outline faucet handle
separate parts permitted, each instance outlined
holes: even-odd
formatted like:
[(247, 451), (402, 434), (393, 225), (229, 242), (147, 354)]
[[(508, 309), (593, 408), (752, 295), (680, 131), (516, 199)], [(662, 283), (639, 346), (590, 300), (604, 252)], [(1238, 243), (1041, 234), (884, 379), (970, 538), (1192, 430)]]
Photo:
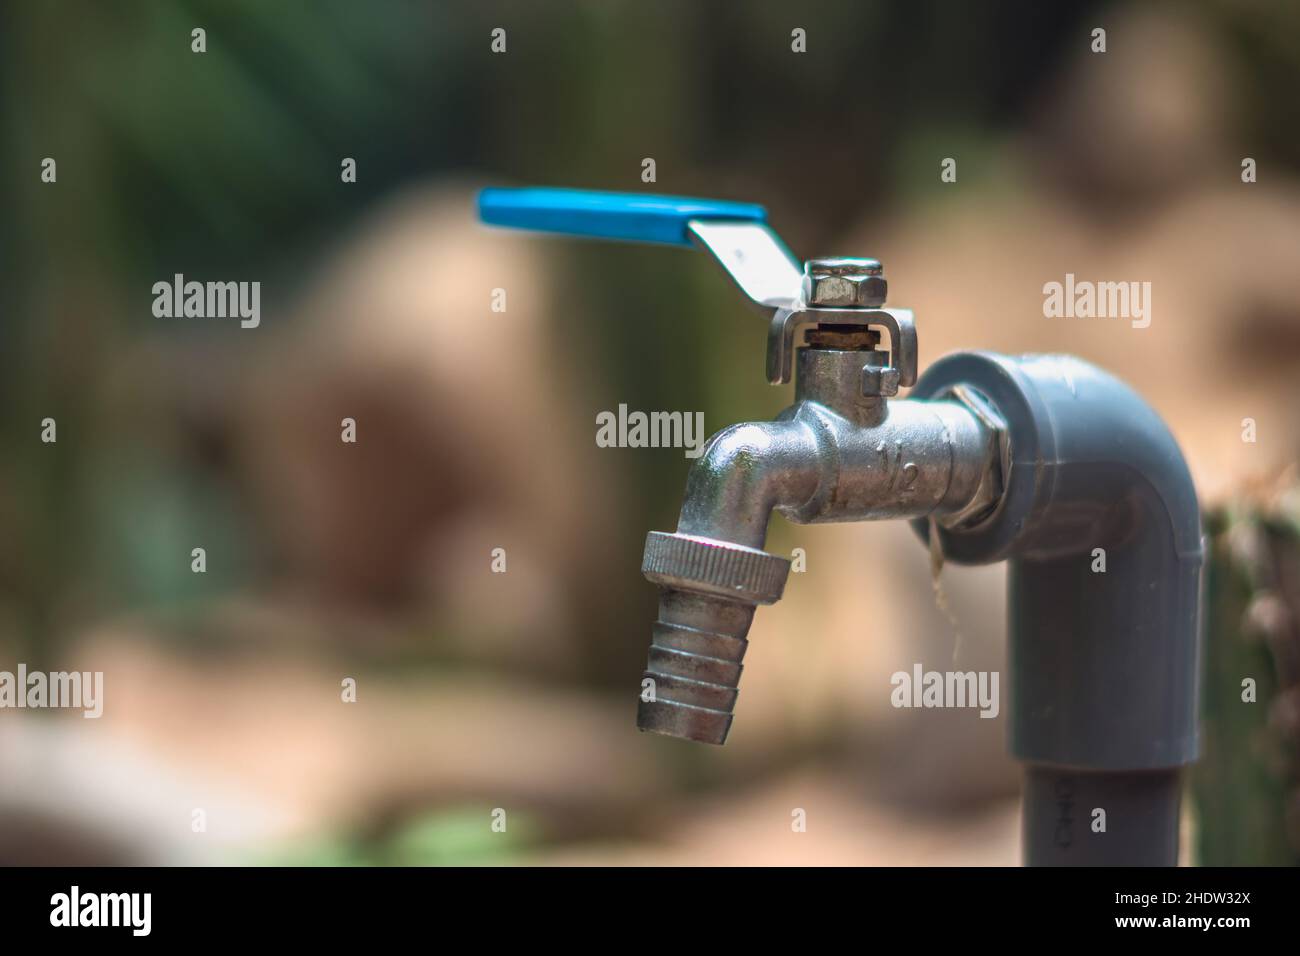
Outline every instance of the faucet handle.
[(488, 224), (561, 234), (627, 241), (701, 247), (711, 254), (752, 302), (769, 312), (792, 304), (800, 298), (804, 269), (766, 222), (766, 209), (754, 204), (683, 197), (552, 188), (488, 188), (478, 194), (479, 219)]
[(488, 224), (561, 234), (627, 241), (691, 246), (688, 226), (693, 221), (723, 220), (742, 223), (766, 221), (766, 211), (759, 205), (727, 201), (646, 194), (551, 188), (486, 188), (479, 193), (478, 202), (479, 217)]
[(916, 332), (910, 310), (883, 309), (887, 286), (879, 260), (855, 258), (796, 259), (766, 221), (766, 209), (755, 204), (662, 195), (545, 188), (487, 188), (478, 195), (478, 214), (483, 223), (568, 235), (703, 248), (712, 255), (752, 303), (760, 307), (769, 318), (767, 373), (772, 384), (789, 382), (797, 332), (804, 327), (822, 323), (885, 327), (891, 335), (891, 368), (898, 370), (900, 385), (911, 386), (916, 380)]

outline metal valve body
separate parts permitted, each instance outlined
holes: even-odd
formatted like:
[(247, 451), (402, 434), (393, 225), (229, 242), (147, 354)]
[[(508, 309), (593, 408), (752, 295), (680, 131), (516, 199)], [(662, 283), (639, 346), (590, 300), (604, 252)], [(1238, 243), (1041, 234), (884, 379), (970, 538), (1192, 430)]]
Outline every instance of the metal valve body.
[[(791, 563), (763, 550), (768, 520), (774, 510), (799, 523), (935, 516), (954, 526), (979, 520), (996, 505), (1005, 432), (991, 411), (973, 411), (970, 395), (925, 402), (892, 398), (901, 377), (887, 353), (874, 347), (881, 337), (864, 325), (843, 325), (844, 315), (833, 314), (836, 321), (807, 329), (808, 344), (797, 350), (796, 401), (773, 422), (734, 425), (711, 437), (690, 473), (678, 527), (674, 533), (650, 532), (642, 572), (661, 588), (660, 609), (642, 682), (637, 724), (641, 729), (717, 744), (727, 739), (754, 606), (780, 599)], [(862, 263), (848, 275), (850, 283), (862, 275), (875, 283), (874, 308), (884, 292), (883, 271), (876, 260), (834, 260), (837, 264)], [(845, 299), (860, 295), (859, 289), (805, 280), (804, 292)], [(816, 275), (823, 261), (809, 263), (808, 276)]]

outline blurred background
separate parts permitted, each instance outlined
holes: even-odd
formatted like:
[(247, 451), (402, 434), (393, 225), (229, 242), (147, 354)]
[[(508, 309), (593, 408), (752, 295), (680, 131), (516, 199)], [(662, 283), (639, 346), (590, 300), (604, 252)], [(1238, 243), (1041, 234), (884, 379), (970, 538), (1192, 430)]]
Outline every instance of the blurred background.
[[(104, 671), (104, 714), (0, 710), (0, 863), (359, 863), (1014, 864), (1018, 858), (1018, 775), (996, 721), (969, 710), (893, 710), (889, 675), (910, 668), (1003, 670), (1003, 569), (945, 567), (940, 580), (953, 620), (936, 603), (926, 552), (902, 525), (772, 526), (771, 550), (808, 556), (780, 603), (756, 616), (735, 725), (725, 749), (636, 733), (633, 714), (656, 598), (638, 571), (645, 531), (674, 527), (688, 463), (680, 450), (596, 448), (595, 415), (615, 408), (704, 411), (706, 431), (775, 415), (792, 396), (763, 382), (764, 327), (711, 261), (679, 250), (542, 239), (477, 226), (472, 197), (482, 185), (544, 184), (760, 201), (796, 253), (874, 255), (886, 262), (892, 303), (916, 309), (923, 365), (956, 348), (1071, 352), (1127, 378), (1168, 421), (1190, 460), (1212, 532), (1205, 755), (1188, 794), (1187, 861), (1290, 864), (1300, 858), (1300, 556), (1295, 467), (1300, 431), (1300, 7), (1286, 2), (1117, 3), (597, 2), (51, 2), (5, 3), (0, 19), (0, 669)], [(1152, 283), (1152, 324), (1044, 318), (1042, 285), (1065, 276)], [(154, 317), (152, 285), (174, 276), (262, 282), (261, 323)], [(1258, 703), (1240, 703), (1242, 678), (1258, 681)], [(342, 418), (356, 419), (356, 444), (340, 441)], [(43, 158), (57, 160), (57, 183), (41, 182)], [(1257, 160), (1258, 182), (1242, 183), (1243, 158)], [(957, 159), (957, 182), (940, 182), (945, 157)], [(492, 289), (507, 289), (507, 312), (491, 311)], [(57, 443), (42, 442), (42, 419), (57, 420)], [(193, 28), (206, 30), (206, 53), (190, 52)], [(806, 30), (807, 53), (791, 52), (793, 29)], [(1106, 29), (1106, 53), (1091, 53), (1094, 28)], [(356, 159), (356, 183), (340, 181), (345, 157)]]

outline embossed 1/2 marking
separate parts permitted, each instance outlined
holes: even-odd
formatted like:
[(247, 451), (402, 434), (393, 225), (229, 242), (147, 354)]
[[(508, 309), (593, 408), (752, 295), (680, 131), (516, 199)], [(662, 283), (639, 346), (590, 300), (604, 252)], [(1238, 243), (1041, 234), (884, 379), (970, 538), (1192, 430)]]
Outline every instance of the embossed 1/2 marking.
[(902, 467), (900, 475), (899, 490), (905, 492), (911, 491), (914, 484), (919, 474), (919, 468), (914, 462), (907, 462)]
[(903, 492), (911, 491), (919, 475), (919, 467), (913, 462), (904, 462), (904, 449), (901, 439), (894, 442), (892, 461), (889, 447), (881, 441), (876, 448), (888, 477), (888, 487)]

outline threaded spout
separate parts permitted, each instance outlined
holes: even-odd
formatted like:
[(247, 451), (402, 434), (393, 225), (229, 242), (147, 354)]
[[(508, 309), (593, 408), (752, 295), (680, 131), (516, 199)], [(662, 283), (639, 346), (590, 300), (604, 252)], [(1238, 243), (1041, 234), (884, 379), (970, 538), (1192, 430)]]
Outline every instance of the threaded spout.
[[(800, 358), (801, 382), (813, 381), (800, 403), (775, 422), (736, 424), (714, 435), (691, 471), (676, 533), (650, 532), (641, 571), (661, 589), (660, 613), (642, 682), (637, 724), (644, 730), (713, 743), (724, 742), (731, 722), (749, 625), (756, 605), (779, 601), (790, 570), (790, 561), (763, 550), (769, 518), (775, 510), (798, 523), (967, 513), (975, 503), (988, 507), (981, 494), (995, 487), (985, 476), (1000, 457), (996, 434), (959, 402), (889, 402), (875, 395), (857, 405), (863, 359), (861, 351), (815, 351), (813, 359)], [(835, 390), (846, 375), (853, 380), (852, 388)]]

